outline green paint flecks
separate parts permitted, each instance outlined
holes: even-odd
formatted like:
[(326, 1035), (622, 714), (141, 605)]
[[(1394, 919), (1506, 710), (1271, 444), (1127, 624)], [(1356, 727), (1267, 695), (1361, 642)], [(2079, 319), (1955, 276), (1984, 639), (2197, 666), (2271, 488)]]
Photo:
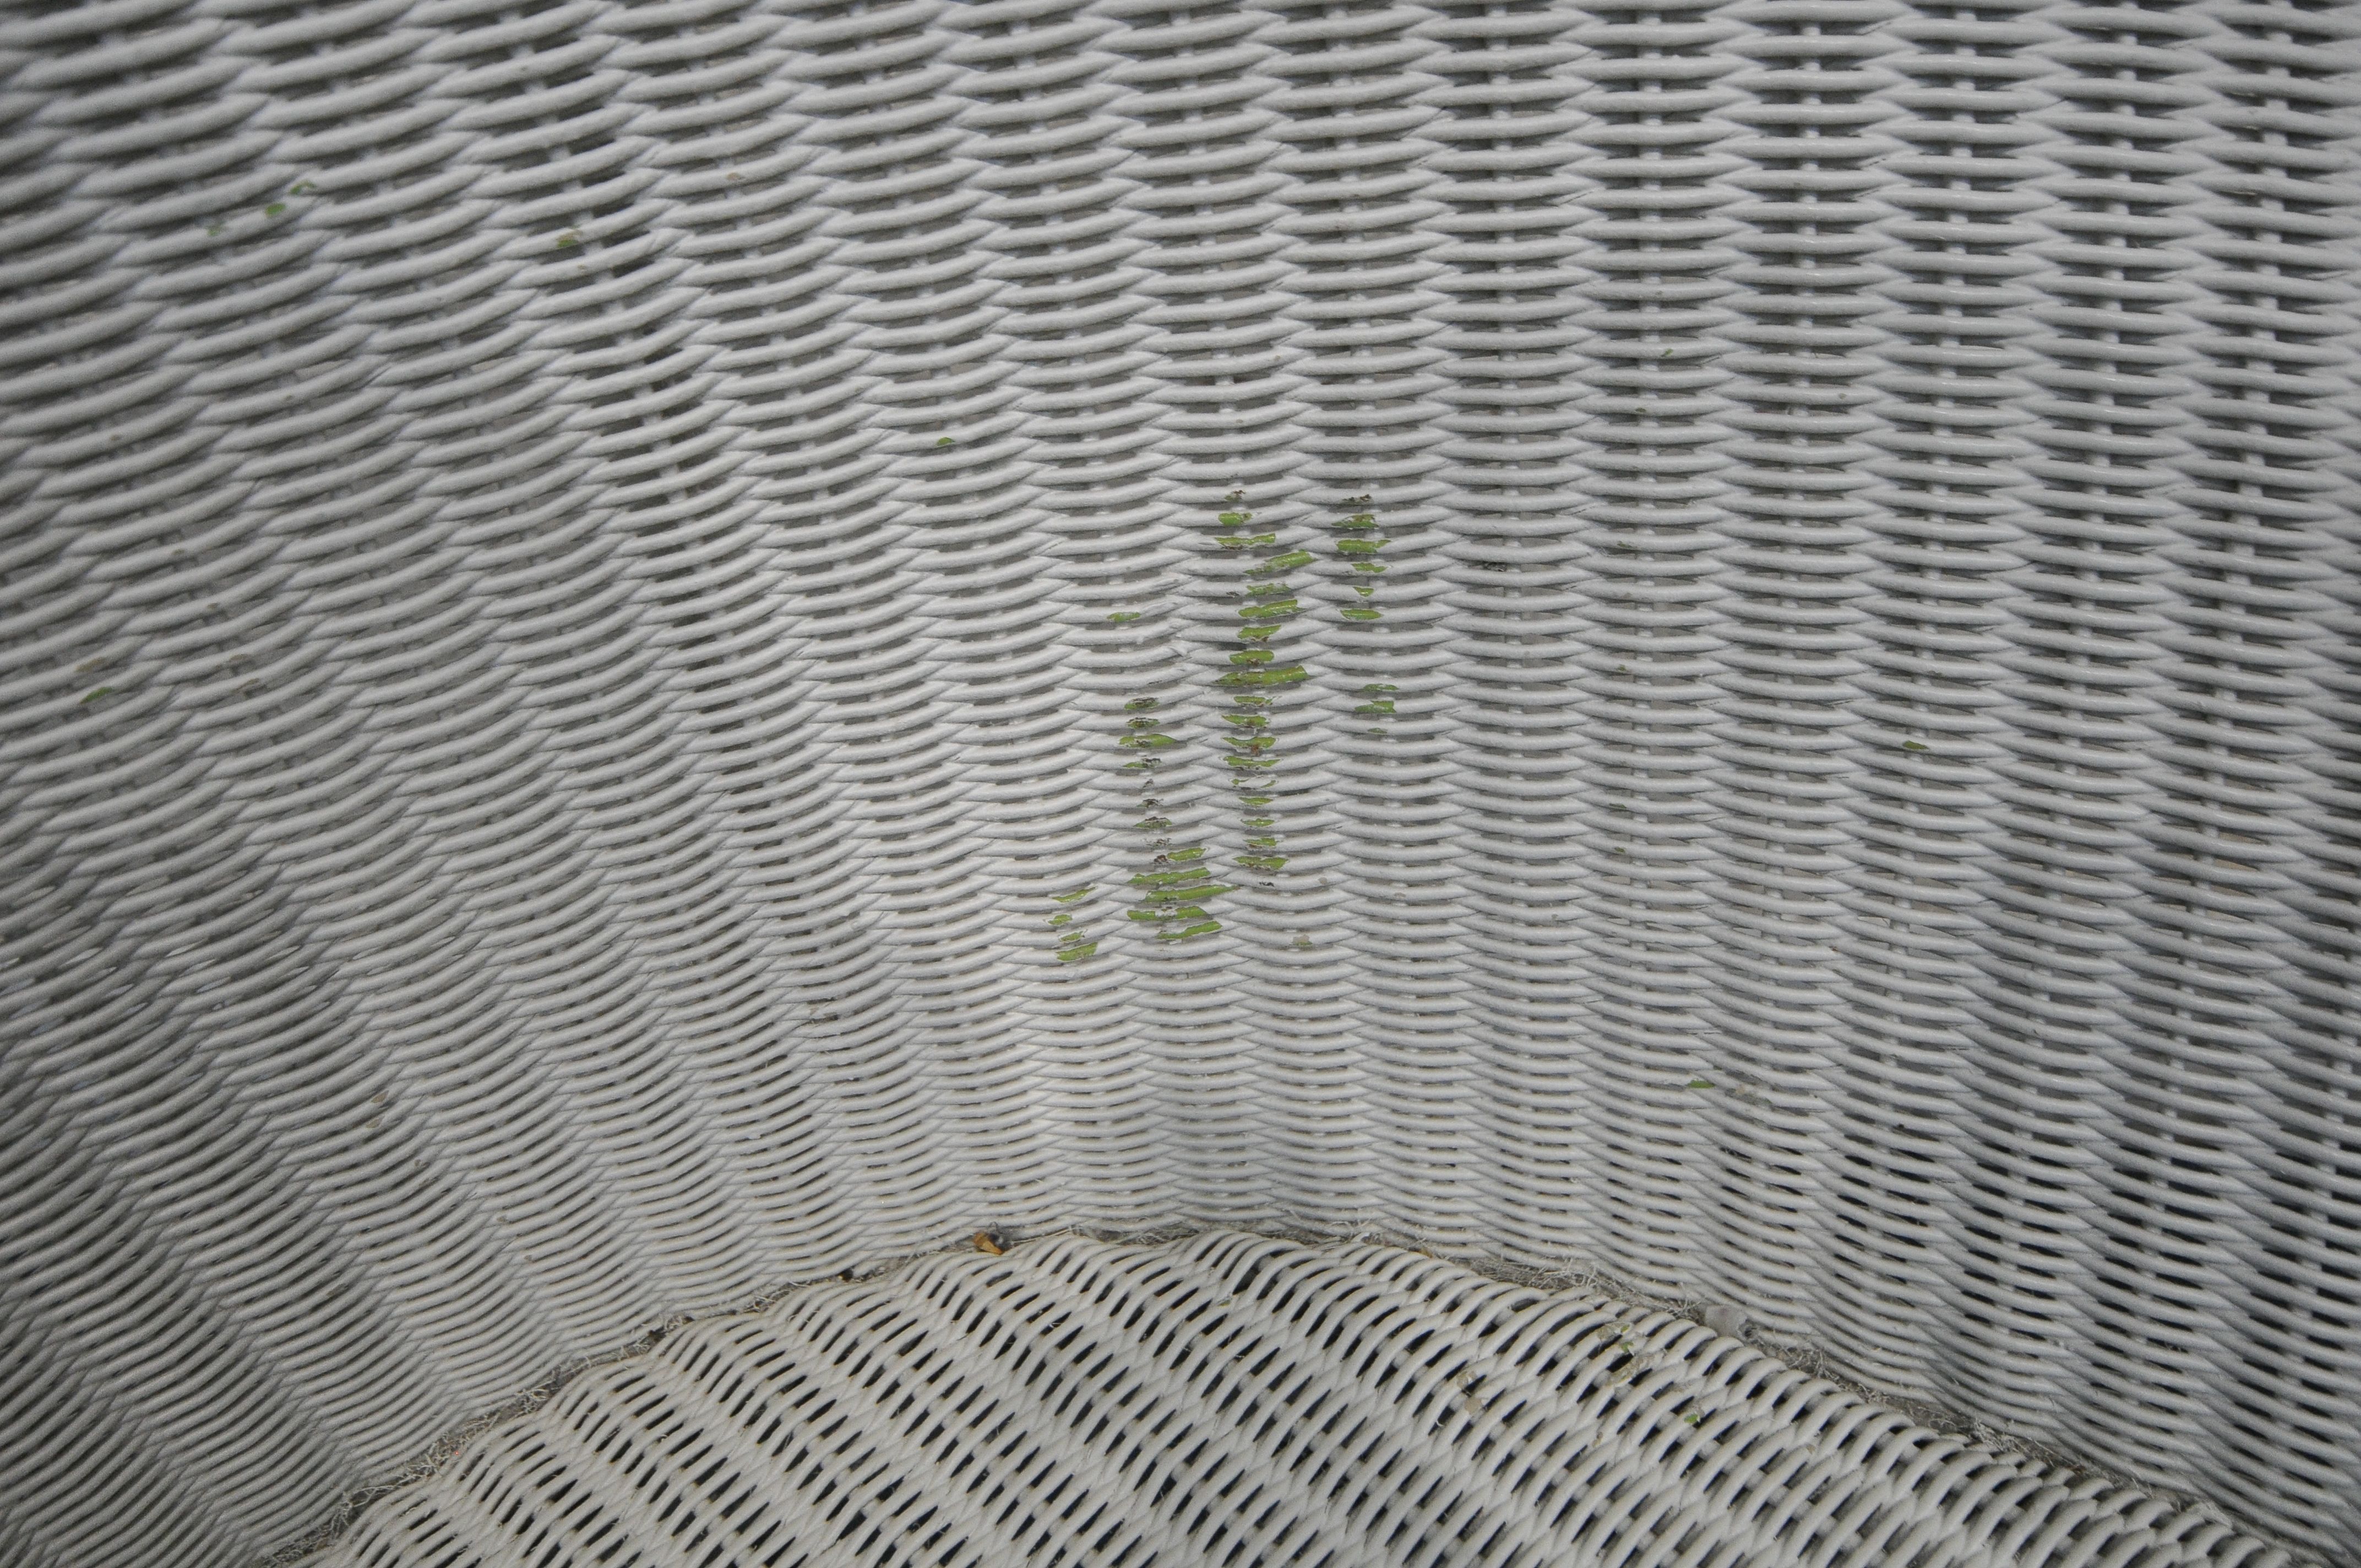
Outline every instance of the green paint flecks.
[[(1377, 536), (1378, 523), (1374, 514), (1364, 510), (1330, 525), (1337, 555), (1354, 575), (1351, 586), (1360, 603), (1342, 608), (1339, 615), (1349, 623), (1372, 623), (1384, 619), (1376, 602), (1378, 583), (1389, 568), (1378, 557), (1389, 541)], [(1354, 707), (1354, 714), (1370, 721), (1366, 730), (1369, 735), (1381, 738), (1389, 733), (1384, 724), (1395, 716), (1394, 685), (1372, 683), (1359, 688), (1365, 700)], [(1369, 498), (1362, 497), (1357, 503), (1366, 506)]]
[(1288, 859), (1279, 850), (1279, 819), (1263, 812), (1275, 802), (1279, 763), (1279, 736), (1273, 727), (1278, 690), (1308, 680), (1308, 671), (1300, 663), (1283, 663), (1272, 644), (1286, 622), (1301, 613), (1303, 608), (1286, 574), (1314, 560), (1307, 551), (1281, 549), (1277, 533), (1248, 532), (1254, 514), (1243, 510), (1244, 495), (1235, 492), (1229, 498), (1233, 510), (1219, 513), (1216, 543), (1225, 551), (1244, 554), (1253, 563), (1244, 571), (1236, 599), (1237, 627), (1228, 672), (1216, 684), (1231, 693), (1225, 762), (1239, 807), (1244, 845), (1235, 863), (1270, 886)]
[(1378, 526), (1374, 514), (1359, 511), (1330, 526), (1335, 533), (1334, 550), (1356, 576), (1352, 587), (1361, 604), (1339, 611), (1347, 620), (1374, 621), (1383, 618), (1374, 603), (1378, 579), (1389, 569), (1378, 558), (1384, 546), (1392, 541), (1375, 536)]
[(1137, 697), (1126, 703), (1125, 732), (1117, 743), (1136, 753), (1123, 767), (1138, 774), (1140, 818), (1136, 828), (1148, 837), (1149, 867), (1128, 880), (1137, 893), (1136, 906), (1127, 915), (1131, 920), (1153, 926), (1159, 941), (1178, 942), (1219, 932), (1222, 925), (1204, 905), (1228, 889), (1215, 884), (1202, 846), (1175, 843), (1170, 820), (1160, 814), (1163, 802), (1158, 776), (1169, 752), (1183, 746), (1156, 712), (1160, 706), (1155, 698)]
[(1088, 901), (1094, 889), (1087, 885), (1063, 894), (1051, 895), (1053, 903), (1066, 906), (1049, 916), (1048, 921), (1056, 942), (1055, 954), (1060, 962), (1076, 962), (1092, 956), (1097, 951), (1097, 943), (1086, 931), (1079, 907)]
[[(1213, 683), (1228, 697), (1223, 761), (1238, 809), (1238, 868), (1271, 888), (1287, 864), (1279, 805), (1283, 756), (1279, 701), (1285, 689), (1310, 680), (1311, 671), (1275, 647), (1285, 626), (1306, 608), (1289, 575), (1321, 560), (1312, 550), (1284, 547), (1277, 532), (1256, 532), (1242, 493), (1234, 492), (1217, 519), (1216, 546), (1246, 563), (1232, 599), (1236, 620), (1224, 673)], [(1164, 807), (1171, 780), (1164, 772), (1187, 745), (1179, 726), (1156, 699), (1142, 696), (1126, 701), (1118, 745), (1129, 754), (1121, 768), (1137, 778), (1136, 830), (1146, 836), (1147, 867), (1127, 879), (1136, 894), (1127, 919), (1153, 927), (1159, 942), (1180, 942), (1220, 932), (1224, 926), (1207, 906), (1232, 889), (1219, 883), (1204, 844), (1180, 842)], [(1347, 570), (1356, 601), (1338, 612), (1350, 624), (1382, 620), (1375, 589), (1389, 566), (1378, 557), (1389, 541), (1378, 536), (1375, 515), (1363, 510), (1330, 525), (1334, 556)], [(1060, 962), (1075, 962), (1096, 954), (1099, 943), (1087, 935), (1082, 908), (1093, 890), (1086, 887), (1053, 898), (1062, 908), (1048, 916)], [(1381, 736), (1395, 713), (1394, 685), (1363, 685), (1355, 715), (1371, 722), (1370, 734)], [(1106, 612), (1104, 621), (1118, 628), (1141, 623), (1161, 606)]]

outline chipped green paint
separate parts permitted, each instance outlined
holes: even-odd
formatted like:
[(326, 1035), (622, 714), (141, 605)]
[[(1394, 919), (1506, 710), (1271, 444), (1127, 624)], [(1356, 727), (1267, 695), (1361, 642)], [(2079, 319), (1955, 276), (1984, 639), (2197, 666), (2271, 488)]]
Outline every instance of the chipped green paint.
[(1156, 773), (1166, 754), (1185, 748), (1183, 737), (1170, 733), (1167, 719), (1158, 717), (1159, 699), (1137, 696), (1125, 702), (1124, 731), (1117, 744), (1137, 754), (1122, 768), (1140, 774), (1138, 830), (1150, 836), (1150, 869), (1133, 875), (1128, 883), (1137, 891), (1136, 906), (1126, 912), (1128, 920), (1155, 927), (1158, 941), (1171, 943), (1220, 931), (1220, 922), (1202, 906), (1229, 889), (1216, 883), (1204, 861), (1202, 846), (1173, 844), (1171, 820), (1160, 813)]
[(283, 214), (286, 210), (285, 203), (272, 203), (264, 207), (264, 216), (274, 218)]
[(1216, 685), (1231, 694), (1224, 762), (1240, 810), (1242, 850), (1234, 861), (1241, 871), (1257, 875), (1267, 888), (1289, 859), (1278, 851), (1281, 839), (1278, 817), (1257, 814), (1279, 797), (1271, 786), (1286, 771), (1276, 696), (1283, 688), (1308, 681), (1311, 674), (1301, 663), (1284, 661), (1271, 646), (1289, 622), (1306, 609), (1288, 574), (1317, 562), (1311, 551), (1283, 546), (1278, 532), (1247, 532), (1255, 515), (1245, 508), (1243, 493), (1235, 493), (1216, 521), (1230, 532), (1215, 535), (1217, 546), (1249, 556), (1235, 598), (1235, 648), (1226, 657), (1232, 668), (1217, 679)]
[[(1374, 579), (1389, 569), (1377, 559), (1389, 540), (1377, 536), (1378, 523), (1374, 513), (1364, 509), (1331, 524), (1336, 557), (1356, 574), (1372, 578), (1349, 584), (1361, 603), (1339, 607), (1338, 618), (1349, 625), (1367, 625), (1385, 619), (1375, 602), (1377, 583)], [(1399, 688), (1387, 683), (1369, 683), (1359, 689), (1364, 700), (1351, 710), (1357, 716), (1378, 721), (1362, 731), (1372, 739), (1384, 740), (1390, 734), (1385, 723), (1398, 717), (1397, 704), (1389, 695)], [(1364, 495), (1351, 504), (1366, 508), (1370, 499)]]
[[(1047, 920), (1055, 939), (1054, 955), (1060, 963), (1075, 962), (1094, 955), (1098, 944), (1088, 934), (1079, 916), (1068, 908), (1050, 915)], [(1086, 885), (1063, 894), (1050, 894), (1052, 902), (1065, 906), (1078, 906), (1087, 903), (1094, 889)]]
[[(1282, 797), (1289, 767), (1284, 690), (1312, 680), (1312, 672), (1275, 647), (1307, 604), (1288, 575), (1323, 561), (1313, 550), (1284, 545), (1279, 530), (1257, 531), (1242, 492), (1234, 492), (1216, 517), (1212, 542), (1220, 551), (1241, 558), (1242, 569), (1230, 602), (1235, 613), (1224, 669), (1212, 684), (1228, 698), (1223, 719), (1221, 761), (1238, 808), (1239, 850), (1230, 863), (1269, 887), (1289, 863), (1282, 817), (1268, 810)], [(1126, 755), (1118, 769), (1137, 777), (1136, 831), (1148, 838), (1148, 864), (1126, 880), (1132, 893), (1126, 920), (1154, 928), (1159, 942), (1181, 942), (1223, 929), (1207, 905), (1236, 889), (1218, 881), (1205, 845), (1175, 843), (1175, 824), (1163, 811), (1164, 770), (1189, 755), (1190, 737), (1153, 697), (1126, 700), (1115, 744)], [(1349, 582), (1357, 601), (1338, 610), (1346, 621), (1381, 621), (1375, 587), (1389, 566), (1377, 558), (1390, 541), (1378, 535), (1375, 515), (1363, 510), (1330, 525), (1334, 559), (1355, 575)], [(1050, 916), (1061, 961), (1075, 961), (1097, 951), (1076, 915)], [(1363, 685), (1356, 715), (1382, 723), (1398, 716), (1391, 684)], [(1148, 620), (1163, 605), (1106, 611), (1105, 623), (1122, 628)], [(1060, 905), (1085, 903), (1088, 889), (1053, 897)], [(948, 448), (954, 438), (941, 435), (934, 445)]]
[[(1124, 764), (1124, 770), (1152, 773), (1156, 765), (1155, 752), (1179, 747), (1181, 743), (1179, 738), (1165, 732), (1162, 721), (1141, 711), (1143, 707), (1150, 708), (1156, 706), (1153, 699), (1136, 699), (1126, 706), (1134, 716), (1125, 720), (1125, 733), (1118, 738), (1117, 745), (1128, 751), (1148, 753)], [(1143, 788), (1150, 787), (1153, 781), (1143, 779)]]
[(114, 694), (115, 688), (102, 685), (93, 689), (81, 699), (81, 704), (85, 705)]

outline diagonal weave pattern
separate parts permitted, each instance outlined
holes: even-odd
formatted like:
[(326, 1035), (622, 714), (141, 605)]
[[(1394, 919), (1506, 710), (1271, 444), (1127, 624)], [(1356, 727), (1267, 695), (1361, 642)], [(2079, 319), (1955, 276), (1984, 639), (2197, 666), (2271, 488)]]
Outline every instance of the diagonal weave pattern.
[(2191, 1510), (1941, 1438), (1693, 1323), (1596, 1299), (1502, 1286), (1414, 1253), (1365, 1246), (1311, 1248), (1221, 1233), (1155, 1251), (1061, 1238), (997, 1258), (934, 1257), (878, 1280), (808, 1288), (766, 1314), (699, 1322), (652, 1354), (598, 1371), (540, 1414), (479, 1439), (434, 1482), (377, 1506), (322, 1568), (471, 1568), (498, 1563), (603, 1562), (616, 1568), (701, 1568), (709, 1563), (1016, 1565), (1031, 1563), (1299, 1564), (1305, 1568), (1435, 1565), (1824, 1568), (2286, 1566), (2288, 1557)]
[[(2337, 5), (1823, 0), (1319, 4), (107, 0), (0, 16), (0, 1561), (39, 1568), (236, 1568), (541, 1375), (664, 1321), (999, 1224), (1387, 1223), (1434, 1245), (1733, 1303), (1856, 1376), (2100, 1460), (2329, 1555), (2361, 1554), (2361, 414), (2352, 273), (2357, 15)], [(1258, 649), (1306, 673), (1251, 705), (1214, 681)], [(1219, 930), (1164, 942), (1191, 888)]]

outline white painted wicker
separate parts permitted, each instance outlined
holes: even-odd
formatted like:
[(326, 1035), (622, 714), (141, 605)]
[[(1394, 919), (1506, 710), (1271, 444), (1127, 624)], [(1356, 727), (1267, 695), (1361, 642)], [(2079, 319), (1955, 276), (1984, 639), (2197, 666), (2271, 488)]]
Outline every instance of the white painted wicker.
[(2215, 1503), (2309, 1552), (2361, 1557), (2361, 411), (2354, 304), (2357, 23), (2344, 5), (1892, 0), (1241, 4), (521, 0), (30, 0), (0, 11), (0, 1563), (39, 1568), (240, 1568), (553, 1368), (781, 1287), (939, 1246), (978, 1226), (1386, 1225), (1433, 1246), (1730, 1303), (1849, 1374)]
[(594, 1372), (539, 1415), (486, 1434), (428, 1484), (375, 1508), (323, 1568), (437, 1568), (547, 1560), (693, 1568), (713, 1563), (1296, 1563), (1311, 1568), (1462, 1564), (1891, 1568), (1894, 1565), (2284, 1565), (2289, 1559), (2194, 1509), (1960, 1445), (1694, 1323), (1589, 1297), (1502, 1286), (1415, 1253), (1361, 1245), (1319, 1249), (1220, 1233), (1154, 1251), (1059, 1238), (999, 1256), (936, 1256), (880, 1280), (811, 1288), (766, 1314), (701, 1321), (649, 1355)]

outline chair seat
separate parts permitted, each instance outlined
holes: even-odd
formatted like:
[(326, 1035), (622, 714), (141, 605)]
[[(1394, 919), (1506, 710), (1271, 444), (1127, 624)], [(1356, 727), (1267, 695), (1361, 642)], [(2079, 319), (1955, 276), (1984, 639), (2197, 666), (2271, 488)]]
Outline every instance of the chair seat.
[(767, 1310), (694, 1321), (644, 1354), (598, 1366), (532, 1416), (483, 1434), (429, 1481), (379, 1500), (324, 1559), (338, 1568), (451, 1568), (547, 1563), (662, 1565), (1180, 1563), (1353, 1568), (1379, 1564), (2284, 1564), (2290, 1558), (2194, 1508), (1941, 1435), (1686, 1319), (1583, 1292), (1507, 1285), (1413, 1251), (1354, 1243), (1308, 1246), (1229, 1231), (1161, 1245), (1121, 1245), (1065, 1234), (1007, 1251), (931, 1255), (871, 1277), (798, 1289)]

